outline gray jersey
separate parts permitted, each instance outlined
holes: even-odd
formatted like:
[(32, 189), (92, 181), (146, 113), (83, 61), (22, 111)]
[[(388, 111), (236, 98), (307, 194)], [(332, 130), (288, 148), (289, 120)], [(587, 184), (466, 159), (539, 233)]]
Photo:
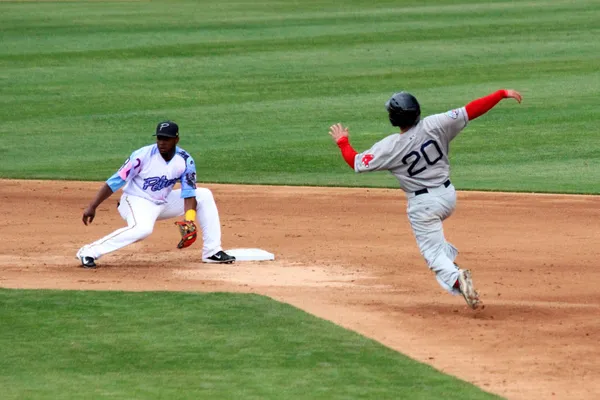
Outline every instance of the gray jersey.
[(368, 150), (356, 155), (354, 162), (354, 168), (356, 172), (388, 170), (399, 180), (401, 188), (406, 192), (413, 192), (425, 188), (432, 188), (440, 186), (449, 178), (450, 171), (448, 155), (450, 141), (456, 137), (458, 133), (467, 126), (468, 118), (465, 107), (451, 110), (446, 113), (437, 114), (426, 117), (415, 126), (403, 134), (393, 134), (376, 143)]

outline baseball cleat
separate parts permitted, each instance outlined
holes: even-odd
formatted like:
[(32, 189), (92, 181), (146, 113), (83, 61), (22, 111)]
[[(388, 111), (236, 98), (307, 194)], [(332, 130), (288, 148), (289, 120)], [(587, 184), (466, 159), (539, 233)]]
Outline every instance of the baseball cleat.
[(475, 310), (479, 308), (482, 304), (480, 300), (477, 292), (474, 288), (471, 276), (470, 270), (459, 270), (459, 275), (458, 279), (459, 285), (459, 289), (469, 307)]
[(235, 262), (236, 258), (227, 254), (223, 251), (220, 251), (207, 258), (202, 260), (203, 262), (208, 263), (215, 263), (230, 264)]
[(87, 245), (78, 250), (78, 251), (76, 255), (76, 258), (80, 260), (81, 263), (84, 268), (95, 268), (96, 266), (95, 262), (95, 258), (90, 256), (84, 256), (83, 254), (84, 250), (88, 247)]
[(92, 257), (86, 256), (79, 257), (82, 264), (82, 267), (87, 268), (96, 268), (95, 259)]

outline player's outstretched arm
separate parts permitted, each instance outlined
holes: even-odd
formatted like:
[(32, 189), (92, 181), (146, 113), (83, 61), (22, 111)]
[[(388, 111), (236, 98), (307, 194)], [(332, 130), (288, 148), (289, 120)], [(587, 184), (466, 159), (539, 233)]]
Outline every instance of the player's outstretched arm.
[(100, 189), (97, 193), (94, 199), (86, 208), (83, 213), (82, 221), (86, 226), (94, 220), (95, 216), (96, 208), (104, 201), (111, 196), (113, 192), (109, 185), (105, 183)]
[(469, 103), (465, 106), (469, 120), (470, 121), (484, 114), (494, 107), (500, 101), (505, 98), (512, 98), (521, 104), (522, 96), (518, 91), (511, 89), (501, 89), (489, 95), (473, 101)]
[(340, 149), (343, 157), (347, 164), (354, 170), (354, 160), (357, 153), (352, 147), (349, 142), (349, 135), (348, 128), (344, 126), (340, 123), (330, 126), (329, 133)]

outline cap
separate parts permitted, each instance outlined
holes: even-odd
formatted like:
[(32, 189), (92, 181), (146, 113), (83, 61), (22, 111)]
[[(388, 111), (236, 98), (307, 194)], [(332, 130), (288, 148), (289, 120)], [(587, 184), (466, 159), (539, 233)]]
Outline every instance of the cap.
[(154, 136), (177, 137), (178, 137), (178, 126), (175, 122), (171, 121), (165, 121), (161, 122), (157, 125), (156, 132)]

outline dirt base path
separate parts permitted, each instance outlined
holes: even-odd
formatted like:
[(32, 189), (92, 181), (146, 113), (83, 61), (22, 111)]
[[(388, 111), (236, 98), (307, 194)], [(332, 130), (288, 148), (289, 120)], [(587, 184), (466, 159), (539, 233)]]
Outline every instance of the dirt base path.
[(460, 192), (456, 214), (445, 223), (446, 237), (461, 250), (457, 263), (471, 269), (486, 308), (478, 313), (467, 309), (462, 298), (444, 293), (420, 257), (405, 214), (406, 201), (400, 190), (210, 185), (220, 209), (224, 248), (260, 247), (276, 254), (275, 262), (244, 262), (226, 266), (200, 264), (200, 244), (185, 250), (176, 250), (177, 232), (171, 221), (158, 222), (151, 237), (101, 259), (97, 270), (83, 270), (74, 256), (79, 247), (123, 226), (112, 198), (100, 207), (93, 225), (86, 227), (81, 222), (81, 212), (101, 185), (97, 183), (55, 182), (0, 180), (0, 288), (58, 288), (62, 289), (228, 291), (259, 293), (298, 307), (367, 336), (438, 369), (510, 399), (600, 399), (600, 269), (597, 262), (600, 251), (600, 196), (521, 195)]

